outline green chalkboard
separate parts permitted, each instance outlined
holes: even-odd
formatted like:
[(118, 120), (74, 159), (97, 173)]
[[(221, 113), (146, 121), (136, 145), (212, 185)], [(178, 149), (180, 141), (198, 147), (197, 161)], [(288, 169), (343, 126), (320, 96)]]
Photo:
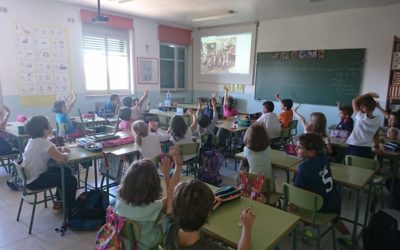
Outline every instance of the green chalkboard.
[(340, 101), (343, 103), (350, 104), (352, 99), (360, 94), (360, 86), (362, 81), (364, 65), (365, 49), (340, 49), (338, 50), (325, 50), (321, 58), (305, 59), (307, 51), (301, 52), (304, 59), (300, 59), (298, 55), (284, 59), (277, 58), (277, 52), (265, 52), (257, 53), (257, 60), (255, 86), (255, 99), (261, 100), (274, 99), (275, 93), (280, 93), (282, 98), (291, 98), (295, 102), (299, 103), (323, 105), (336, 105), (336, 101)]

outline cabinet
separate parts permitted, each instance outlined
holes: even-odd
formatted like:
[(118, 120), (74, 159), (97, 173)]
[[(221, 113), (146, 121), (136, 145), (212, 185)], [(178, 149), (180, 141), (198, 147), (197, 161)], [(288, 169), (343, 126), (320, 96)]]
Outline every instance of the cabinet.
[(395, 111), (400, 109), (400, 37), (396, 36), (394, 36), (392, 52), (390, 72), (389, 80), (389, 84), (387, 98), (387, 108), (391, 110)]

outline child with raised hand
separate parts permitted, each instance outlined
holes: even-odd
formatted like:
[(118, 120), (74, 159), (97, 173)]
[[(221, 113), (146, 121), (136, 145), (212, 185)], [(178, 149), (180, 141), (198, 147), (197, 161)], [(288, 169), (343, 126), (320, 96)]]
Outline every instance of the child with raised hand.
[(352, 119), (353, 109), (351, 105), (343, 105), (339, 102), (337, 102), (337, 107), (339, 111), (339, 116), (341, 120), (338, 125), (336, 129), (341, 130), (345, 130), (349, 132), (350, 133), (352, 132), (354, 125), (354, 120)]
[(224, 96), (223, 109), (223, 113), (224, 117), (231, 117), (235, 116), (239, 114), (238, 110), (234, 107), (234, 100), (232, 96), (228, 95), (228, 91), (229, 91), (227, 87), (224, 87)]
[[(228, 249), (215, 243), (210, 242), (201, 237), (200, 230), (202, 226), (206, 223), (213, 209), (214, 194), (206, 184), (198, 180), (194, 179), (193, 180), (180, 183), (175, 189), (173, 189), (172, 180), (168, 192), (173, 193), (173, 197), (172, 202), (168, 203), (167, 208), (167, 220), (163, 223), (164, 239), (164, 250), (203, 249), (208, 249), (212, 250), (219, 249)], [(247, 250), (251, 248), (250, 244), (251, 240), (251, 230), (255, 217), (252, 212), (251, 207), (243, 210), (240, 216), (240, 220), (242, 225), (242, 231), (240, 239), (238, 243), (238, 249), (243, 250)]]
[(353, 109), (356, 114), (355, 119), (355, 124), (354, 128), (347, 141), (348, 146), (346, 154), (351, 155), (373, 159), (373, 154), (371, 148), (373, 146), (375, 147), (375, 151), (379, 151), (379, 136), (378, 131), (381, 123), (378, 117), (374, 116), (373, 112), (377, 106), (376, 102), (374, 98), (379, 98), (378, 93), (370, 92), (363, 95), (356, 97), (352, 102)]
[(8, 140), (8, 135), (6, 132), (2, 132), (6, 129), (7, 126), (7, 123), (9, 119), (11, 111), (7, 106), (3, 104), (3, 105), (0, 106), (0, 156), (5, 155), (11, 154), (13, 152), (12, 147)]
[(300, 105), (294, 109), (294, 113), (299, 119), (301, 124), (302, 124), (304, 131), (304, 133), (314, 133), (319, 135), (324, 140), (325, 144), (326, 153), (328, 154), (332, 154), (333, 152), (332, 146), (331, 146), (329, 137), (326, 132), (327, 126), (326, 128), (327, 121), (326, 123), (326, 118), (324, 114), (320, 112), (314, 112), (310, 114), (310, 122), (308, 123), (304, 117), (298, 112)]
[[(28, 174), (26, 188), (33, 190), (38, 190), (50, 187), (57, 186), (58, 190), (61, 190), (62, 186), (61, 177), (61, 172), (59, 167), (48, 167), (47, 164), (50, 158), (54, 159), (56, 162), (63, 163), (67, 162), (69, 149), (64, 147), (59, 149), (47, 139), (52, 133), (53, 129), (46, 116), (33, 116), (25, 125), (25, 130), (31, 138), (25, 148), (23, 155), (23, 161), (22, 165), (26, 168)], [(64, 177), (65, 179), (65, 191), (66, 202), (65, 207), (70, 209), (74, 202), (77, 188), (77, 181), (69, 168), (66, 168)], [(58, 210), (62, 209), (62, 204), (56, 201), (54, 209)], [(56, 196), (59, 196), (58, 191)], [(57, 198), (60, 202), (60, 197)]]
[(132, 121), (143, 120), (143, 104), (146, 99), (147, 99), (149, 90), (148, 92), (147, 88), (144, 92), (144, 93), (140, 98), (140, 99), (137, 98), (133, 99), (133, 105), (131, 109), (132, 111), (132, 118), (131, 116)]
[(281, 126), (282, 128), (286, 128), (288, 125), (293, 119), (293, 113), (292, 109), (293, 105), (293, 100), (291, 99), (282, 99), (280, 98), (280, 94), (279, 93), (275, 95), (275, 98), (280, 102), (282, 111), (278, 116), (279, 121), (281, 122)]
[[(149, 160), (137, 160), (131, 164), (120, 186), (116, 203), (116, 213), (119, 215), (137, 222), (140, 226), (140, 236), (138, 242), (138, 249), (150, 249), (158, 246), (162, 240), (162, 231), (157, 222), (160, 218), (161, 212), (166, 210), (167, 205), (172, 198), (172, 194), (167, 192), (166, 198), (162, 198), (162, 190), (160, 177), (157, 171), (157, 167), (155, 163)], [(169, 173), (171, 169), (171, 165), (168, 157), (163, 158), (161, 162), (161, 169), (167, 189), (174, 185), (179, 176), (182, 163), (179, 152), (172, 148), (170, 152), (175, 162), (175, 172), (171, 181), (169, 177)]]
[(212, 108), (212, 117), (205, 113), (203, 109), (202, 104), (199, 100), (198, 104), (198, 108), (196, 113), (197, 121), (197, 128), (199, 135), (214, 135), (214, 130), (215, 126), (218, 121), (217, 106), (216, 99), (214, 98), (210, 100)]
[(253, 123), (247, 130), (244, 136), (243, 142), (245, 145), (243, 152), (244, 156), (247, 160), (249, 167), (249, 172), (254, 174), (259, 175), (265, 176), (269, 178), (274, 179), (274, 175), (272, 170), (271, 161), (271, 150), (269, 146), (270, 142), (267, 132), (264, 126), (260, 123)]
[(142, 155), (142, 158), (152, 160), (161, 154), (162, 154), (161, 144), (159, 143), (165, 142), (170, 140), (170, 134), (154, 133), (150, 133), (148, 125), (142, 120), (139, 120), (132, 123), (132, 131), (134, 135), (136, 144), (138, 148)]
[(268, 137), (269, 137), (271, 141), (276, 141), (280, 139), (281, 126), (278, 119), (277, 115), (273, 112), (274, 110), (274, 106), (273, 102), (269, 101), (265, 101), (263, 104), (263, 112), (262, 116), (256, 121), (264, 125), (267, 131)]
[(54, 103), (53, 110), (56, 114), (55, 118), (58, 125), (61, 126), (61, 124), (65, 124), (66, 125), (65, 132), (65, 137), (76, 138), (84, 135), (84, 131), (83, 131), (75, 125), (73, 121), (69, 118), (68, 114), (72, 109), (76, 101), (76, 96), (74, 92), (71, 92), (71, 97), (67, 100), (59, 100)]

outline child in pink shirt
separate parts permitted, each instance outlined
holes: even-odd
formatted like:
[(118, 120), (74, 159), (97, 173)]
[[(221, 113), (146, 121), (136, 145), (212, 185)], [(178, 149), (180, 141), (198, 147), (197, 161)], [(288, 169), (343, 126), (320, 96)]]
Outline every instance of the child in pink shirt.
[(225, 86), (224, 89), (224, 96), (223, 109), (223, 113), (224, 117), (232, 117), (238, 115), (238, 111), (233, 105), (233, 97), (228, 95), (228, 90)]

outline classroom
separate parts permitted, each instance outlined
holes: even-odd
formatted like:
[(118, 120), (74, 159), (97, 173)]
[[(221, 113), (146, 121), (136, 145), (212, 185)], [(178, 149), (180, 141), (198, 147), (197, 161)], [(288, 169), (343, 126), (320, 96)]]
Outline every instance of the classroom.
[[(362, 231), (387, 209), (395, 212), (391, 216), (400, 223), (399, 174), (397, 170), (400, 160), (400, 62), (400, 0), (363, 1), (331, 0), (219, 0), (1, 0), (0, 5), (0, 30), (3, 35), (0, 44), (0, 224), (0, 249), (92, 249), (99, 246), (97, 230), (73, 230), (70, 211), (79, 193), (101, 190), (118, 215), (134, 204), (148, 204), (148, 197), (136, 198), (126, 186), (140, 191), (147, 184), (161, 190), (151, 204), (161, 214), (165, 214), (173, 228), (196, 238), (204, 246), (183, 245), (181, 237), (154, 230), (155, 219), (139, 223), (134, 219), (124, 225), (123, 249), (182, 249), (187, 246), (196, 249), (373, 249), (380, 244), (391, 244), (388, 238), (362, 237)], [(317, 173), (327, 185), (339, 195), (339, 211), (330, 211), (329, 215), (335, 214), (317, 230), (312, 219), (304, 219), (289, 192), (314, 191), (299, 181), (311, 157), (328, 162)], [(179, 203), (178, 191), (184, 191), (180, 183), (196, 183), (214, 194), (221, 187), (232, 186), (234, 200), (222, 203), (195, 229), (184, 231), (177, 218), (188, 211), (191, 204)], [(32, 185), (42, 176), (57, 193), (46, 204), (30, 205), (21, 199), (27, 191), (50, 188), (44, 184)], [(156, 176), (156, 183), (150, 184), (150, 176), (140, 185), (122, 185), (142, 164), (150, 164)], [(211, 150), (219, 157), (217, 181), (204, 173), (204, 149)], [(52, 158), (41, 172), (27, 167), (27, 158), (36, 161), (39, 150), (46, 153), (42, 161)], [(266, 117), (269, 113), (277, 117), (278, 133), (275, 138)], [(260, 176), (268, 191), (257, 189), (251, 173)], [(47, 124), (37, 133), (33, 119)], [(289, 110), (292, 116), (286, 124), (281, 115)], [(313, 214), (313, 196), (309, 193), (311, 198), (305, 202)], [(59, 166), (53, 178), (42, 175)], [(270, 167), (258, 173), (254, 166), (263, 164)], [(352, 123), (350, 131), (340, 125), (350, 119)], [(151, 233), (134, 240), (143, 228)], [(150, 241), (163, 238), (165, 242), (150, 246)], [(60, 137), (66, 143), (64, 147), (55, 148)], [(323, 119), (323, 128), (318, 131), (317, 119)], [(259, 144), (250, 146), (252, 133)], [(158, 141), (156, 147), (147, 144), (150, 139)], [(253, 159), (250, 154), (268, 152)], [(45, 137), (35, 146), (31, 141)], [(179, 126), (185, 126), (185, 132), (177, 131)], [(320, 205), (318, 214), (327, 207)], [(207, 120), (204, 128), (200, 118)], [(327, 196), (320, 194), (325, 204)]]

